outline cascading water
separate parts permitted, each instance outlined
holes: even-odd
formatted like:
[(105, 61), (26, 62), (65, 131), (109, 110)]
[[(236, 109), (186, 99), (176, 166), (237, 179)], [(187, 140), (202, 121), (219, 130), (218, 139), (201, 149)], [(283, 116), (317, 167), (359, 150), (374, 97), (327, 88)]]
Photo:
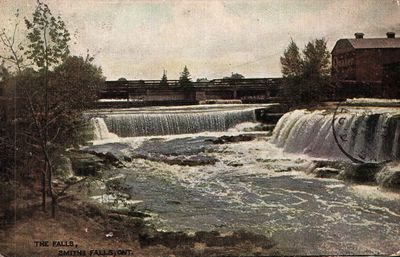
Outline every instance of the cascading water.
[(100, 140), (116, 138), (118, 137), (116, 134), (110, 133), (103, 119), (104, 118), (92, 118), (91, 121), (91, 123), (94, 129), (94, 140)]
[(122, 137), (137, 136), (160, 135), (195, 133), (206, 131), (224, 131), (242, 122), (256, 122), (255, 108), (249, 109), (230, 111), (195, 112), (167, 113), (137, 113), (109, 115), (105, 118), (105, 122), (110, 131)]
[[(387, 160), (396, 160), (400, 159), (400, 116), (398, 112), (365, 113), (358, 110), (350, 113), (338, 113), (335, 122), (335, 129), (338, 141), (345, 151), (352, 156), (357, 159), (368, 162), (379, 162)], [(297, 153), (304, 153), (314, 157), (345, 159), (346, 158), (335, 141), (332, 129), (332, 123), (333, 113), (326, 111), (317, 111), (295, 110), (284, 115), (279, 121), (273, 132), (272, 142), (278, 146), (283, 147), (286, 152)]]

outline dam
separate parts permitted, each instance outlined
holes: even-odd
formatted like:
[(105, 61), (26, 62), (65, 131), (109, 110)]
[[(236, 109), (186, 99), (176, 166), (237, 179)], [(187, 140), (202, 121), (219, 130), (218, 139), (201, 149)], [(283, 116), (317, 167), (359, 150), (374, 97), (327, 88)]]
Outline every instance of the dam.
[[(309, 167), (326, 163), (354, 165), (336, 145), (331, 125), (335, 110), (295, 110), (288, 112), (280, 118), (272, 132), (260, 130), (259, 110), (268, 111), (269, 106), (217, 106), (162, 107), (116, 110), (102, 110), (94, 120), (96, 140), (83, 150), (118, 156), (125, 166), (106, 171), (124, 187), (132, 200), (135, 209), (148, 213), (151, 220), (160, 230), (191, 233), (198, 231), (218, 231), (225, 233), (241, 230), (269, 236), (276, 242), (276, 251), (289, 255), (295, 254), (310, 255), (339, 254), (396, 254), (400, 249), (400, 195), (368, 183), (353, 183), (331, 177), (320, 177), (308, 172)], [(397, 107), (387, 107), (368, 109), (357, 106), (337, 114), (334, 124), (339, 142), (347, 153), (362, 161), (376, 163), (390, 159), (387, 169), (391, 172), (399, 172), (399, 111)], [(104, 195), (95, 196), (101, 203), (106, 204)], [(245, 138), (243, 141), (223, 141), (227, 139)], [(340, 174), (345, 168), (335, 166)]]
[[(400, 159), (399, 139), (400, 127), (400, 119), (399, 112), (383, 108), (374, 110), (374, 113), (367, 113), (361, 112), (358, 108), (349, 113), (339, 114), (335, 123), (336, 132), (339, 138), (341, 144), (347, 151), (351, 155), (366, 162), (378, 162), (386, 160), (396, 160)], [(272, 142), (286, 151), (293, 153), (303, 153), (315, 157), (320, 157), (334, 159), (348, 159), (339, 149), (335, 141), (332, 126), (333, 112), (319, 111), (295, 110), (284, 115), (278, 123), (272, 138)]]
[[(105, 118), (97, 118), (95, 122), (106, 125), (109, 131), (121, 137), (144, 136), (167, 135), (195, 133), (209, 131), (225, 131), (241, 123), (248, 122), (257, 122), (257, 116), (260, 111), (264, 111), (267, 113), (271, 111), (276, 110), (279, 105), (273, 104), (216, 104), (214, 105), (182, 106), (180, 107), (152, 107), (131, 109), (103, 110), (98, 115)], [(96, 129), (105, 129), (97, 126)]]

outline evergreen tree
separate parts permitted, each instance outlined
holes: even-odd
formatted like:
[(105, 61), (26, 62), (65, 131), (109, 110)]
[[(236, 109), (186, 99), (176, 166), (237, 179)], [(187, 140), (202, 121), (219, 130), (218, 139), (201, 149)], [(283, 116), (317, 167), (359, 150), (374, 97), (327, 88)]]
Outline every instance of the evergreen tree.
[(282, 72), (284, 79), (283, 85), (285, 96), (292, 100), (295, 104), (304, 103), (318, 102), (330, 94), (329, 89), (329, 79), (326, 78), (330, 73), (330, 54), (327, 48), (325, 39), (316, 39), (307, 43), (301, 54), (295, 42), (291, 38), (291, 41), (286, 49), (285, 48), (284, 54), (281, 58)]
[(311, 99), (318, 102), (322, 100), (326, 96), (330, 94), (329, 89), (329, 79), (327, 79), (330, 73), (330, 54), (327, 48), (325, 39), (315, 39), (314, 41), (308, 42), (303, 51), (303, 63), (302, 74), (304, 82), (303, 89), (303, 101), (307, 99)]
[(160, 85), (165, 86), (166, 86), (168, 85), (168, 81), (166, 73), (166, 70), (164, 70), (163, 73), (163, 75), (160, 82)]
[(325, 39), (315, 39), (307, 44), (303, 52), (304, 57), (303, 64), (303, 74), (307, 76), (319, 76), (321, 77), (330, 75), (330, 54), (327, 48)]
[(292, 38), (288, 46), (285, 50), (284, 52), (284, 56), (280, 58), (281, 63), (282, 67), (282, 73), (284, 77), (295, 76), (300, 76), (302, 72), (302, 59), (300, 55), (299, 49), (295, 42), (294, 42)]
[(179, 79), (179, 83), (181, 86), (190, 85), (191, 83), (190, 73), (186, 65), (185, 66), (182, 72), (181, 71), (181, 75)]

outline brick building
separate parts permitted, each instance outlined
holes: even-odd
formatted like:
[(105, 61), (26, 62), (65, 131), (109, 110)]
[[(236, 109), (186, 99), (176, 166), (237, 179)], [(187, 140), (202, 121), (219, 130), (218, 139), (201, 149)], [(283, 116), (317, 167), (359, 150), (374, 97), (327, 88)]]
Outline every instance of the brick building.
[(400, 38), (396, 38), (394, 32), (388, 32), (386, 38), (364, 38), (364, 33), (355, 33), (355, 38), (351, 39), (341, 39), (337, 41), (332, 51), (332, 82), (336, 89), (337, 97), (344, 97), (361, 96), (370, 97), (399, 97), (399, 92), (398, 83), (389, 83), (390, 79), (390, 71), (395, 67), (400, 64)]

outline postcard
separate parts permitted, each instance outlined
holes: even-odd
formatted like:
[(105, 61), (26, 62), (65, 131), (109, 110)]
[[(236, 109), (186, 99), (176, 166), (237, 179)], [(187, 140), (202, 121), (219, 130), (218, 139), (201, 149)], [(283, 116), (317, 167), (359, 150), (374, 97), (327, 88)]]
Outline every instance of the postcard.
[(0, 257), (121, 256), (400, 256), (400, 0), (225, 0), (75, 0), (0, 0)]

